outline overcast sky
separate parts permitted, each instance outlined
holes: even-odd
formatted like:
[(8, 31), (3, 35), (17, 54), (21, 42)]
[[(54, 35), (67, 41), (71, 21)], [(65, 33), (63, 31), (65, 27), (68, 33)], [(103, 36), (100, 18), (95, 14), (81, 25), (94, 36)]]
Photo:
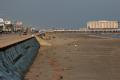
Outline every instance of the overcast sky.
[(11, 19), (18, 20), (16, 19), (24, 21), (24, 23), (29, 24), (37, 25), (42, 24), (77, 24), (84, 25), (85, 23), (86, 22), (90, 20), (106, 19), (117, 20), (115, 19), (120, 20), (120, 16), (119, 18), (120, 12), (120, 0), (0, 0), (0, 17), (6, 17), (6, 16), (10, 18)]

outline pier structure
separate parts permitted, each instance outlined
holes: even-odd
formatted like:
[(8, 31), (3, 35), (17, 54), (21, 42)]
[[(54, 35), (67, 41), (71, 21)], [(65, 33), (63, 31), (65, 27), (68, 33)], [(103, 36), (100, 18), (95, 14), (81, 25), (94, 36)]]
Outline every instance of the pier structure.
[[(82, 29), (82, 28), (77, 30), (70, 30), (69, 28), (68, 30), (64, 30), (62, 29), (62, 30), (53, 30), (53, 31), (50, 31), (50, 32), (85, 32), (85, 33), (89, 33), (90, 32), (91, 33), (103, 32), (103, 33), (107, 33), (107, 32), (114, 33), (114, 32), (120, 32), (120, 29), (87, 29), (87, 28), (84, 28)], [(48, 32), (49, 32), (49, 31)]]

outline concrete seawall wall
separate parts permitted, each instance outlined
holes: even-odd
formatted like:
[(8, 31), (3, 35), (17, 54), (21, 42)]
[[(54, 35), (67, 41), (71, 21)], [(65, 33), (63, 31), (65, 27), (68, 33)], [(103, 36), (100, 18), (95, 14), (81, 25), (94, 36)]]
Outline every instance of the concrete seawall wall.
[(40, 46), (39, 45), (39, 44), (36, 39), (37, 38), (32, 38), (34, 37), (27, 39), (23, 41), (19, 42), (16, 43), (5, 47), (0, 49), (0, 80), (22, 80), (25, 72), (27, 71), (28, 67), (32, 64), (33, 60), (37, 54)]

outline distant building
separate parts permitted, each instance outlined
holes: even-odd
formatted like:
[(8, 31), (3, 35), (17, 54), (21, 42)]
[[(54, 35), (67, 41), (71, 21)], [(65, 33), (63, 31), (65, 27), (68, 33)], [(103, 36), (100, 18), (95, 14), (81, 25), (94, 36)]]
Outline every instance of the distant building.
[(111, 21), (102, 20), (98, 21), (89, 21), (87, 24), (87, 28), (90, 29), (117, 29), (119, 25), (119, 22), (117, 21)]
[(13, 26), (11, 21), (9, 20), (5, 20), (7, 21), (4, 21), (5, 28), (4, 26), (3, 31), (10, 32), (13, 30)]
[(120, 22), (119, 20), (118, 25), (120, 28)]
[(4, 21), (1, 17), (0, 19), (0, 32), (2, 32), (4, 27), (5, 27), (4, 22)]
[(0, 32), (11, 32), (13, 28), (12, 22), (9, 20), (5, 20), (2, 18), (0, 18)]
[(14, 31), (22, 31), (23, 27), (23, 23), (20, 21), (16, 21), (14, 28)]

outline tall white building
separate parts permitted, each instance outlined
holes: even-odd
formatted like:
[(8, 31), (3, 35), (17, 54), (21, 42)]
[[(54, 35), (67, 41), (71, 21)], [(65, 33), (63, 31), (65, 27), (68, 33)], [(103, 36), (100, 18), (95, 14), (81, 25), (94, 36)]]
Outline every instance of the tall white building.
[(105, 20), (102, 20), (98, 21), (89, 21), (87, 24), (87, 28), (90, 29), (117, 29), (119, 25), (118, 21), (109, 21)]

